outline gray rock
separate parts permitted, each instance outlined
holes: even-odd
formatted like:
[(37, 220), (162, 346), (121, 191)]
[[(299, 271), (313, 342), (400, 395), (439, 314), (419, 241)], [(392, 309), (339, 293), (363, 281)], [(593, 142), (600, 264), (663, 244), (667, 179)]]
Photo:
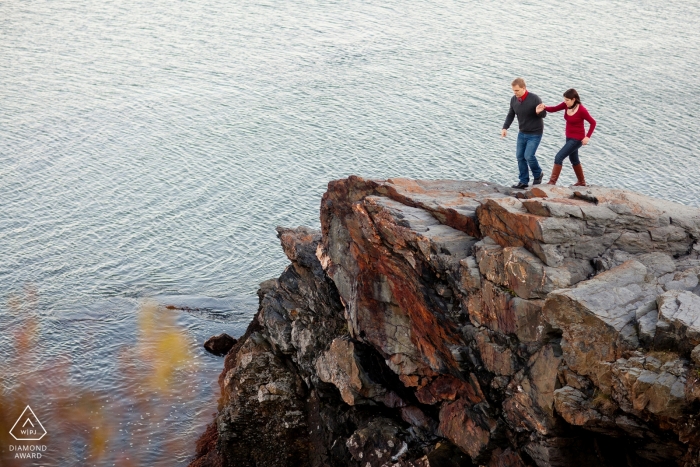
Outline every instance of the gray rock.
[[(222, 382), (222, 392), (224, 407), (217, 417), (218, 441), (222, 446), (217, 452), (226, 459), (236, 459), (237, 464), (246, 466), (259, 465), (281, 466), (286, 464), (279, 460), (291, 457), (306, 465), (309, 458), (309, 429), (305, 415), (305, 405), (301, 383), (297, 373), (289, 370), (265, 339), (264, 335), (255, 332), (246, 338), (237, 353), (228, 355), (232, 365), (226, 372)], [(258, 442), (250, 443), (251, 438)]]
[[(506, 286), (522, 298), (527, 299), (544, 298), (550, 292), (556, 289), (568, 287), (585, 279), (594, 271), (588, 261), (570, 259), (562, 260), (562, 265), (558, 267), (547, 266), (536, 256), (523, 247), (508, 247), (503, 250), (502, 258), (503, 266), (497, 268), (503, 271), (503, 278)], [(493, 260), (498, 261), (500, 257)]]
[(292, 322), (286, 315), (286, 311), (280, 308), (276, 309), (267, 306), (258, 316), (261, 325), (266, 328), (271, 342), (274, 345), (281, 351), (285, 353), (291, 353), (294, 349), (291, 340)]
[(627, 433), (635, 438), (644, 438), (649, 431), (649, 427), (643, 423), (629, 416), (625, 415), (620, 415), (615, 418), (615, 425), (623, 430)]
[(630, 260), (571, 289), (564, 289), (550, 293), (545, 303), (543, 310), (550, 324), (563, 331), (562, 348), (564, 352), (564, 358), (570, 368), (579, 374), (591, 377), (594, 383), (604, 388), (609, 385), (609, 364), (619, 358), (625, 349), (635, 349), (639, 344), (635, 327), (636, 313), (639, 308), (655, 298), (662, 289), (653, 282), (647, 282), (647, 269), (641, 262)]
[(659, 320), (656, 331), (655, 344), (658, 348), (674, 348), (688, 351), (700, 343), (700, 297), (690, 292), (673, 290), (664, 293), (657, 298)]
[(658, 313), (656, 300), (655, 299), (639, 306), (635, 312), (635, 318), (638, 324), (638, 334), (640, 343), (648, 348), (652, 345), (656, 332), (658, 317)]
[(675, 274), (672, 279), (668, 281), (664, 284), (664, 288), (668, 291), (673, 290), (680, 290), (693, 291), (697, 289), (699, 282), (700, 268), (696, 267)]
[(671, 255), (660, 252), (645, 253), (634, 258), (646, 266), (648, 272), (657, 278), (665, 274), (671, 273), (676, 270), (676, 264)]
[(669, 354), (671, 359), (658, 368), (658, 364), (645, 365), (645, 358), (629, 359), (620, 359), (612, 365), (613, 381), (613, 388), (612, 395), (624, 411), (642, 417), (646, 412), (671, 418), (680, 418), (688, 406), (689, 402), (686, 398), (685, 387), (688, 371), (687, 362), (676, 358)]
[(503, 248), (497, 244), (489, 237), (485, 237), (485, 239), (475, 245), (475, 260), (478, 265), (480, 273), (488, 280), (494, 283), (502, 286), (506, 286), (508, 282), (505, 273), (504, 269)]

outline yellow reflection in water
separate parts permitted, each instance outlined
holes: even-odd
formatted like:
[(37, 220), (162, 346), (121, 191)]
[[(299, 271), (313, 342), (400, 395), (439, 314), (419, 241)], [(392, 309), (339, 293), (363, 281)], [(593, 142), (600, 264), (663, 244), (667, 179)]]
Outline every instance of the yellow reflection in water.
[(193, 357), (186, 334), (176, 323), (171, 312), (151, 301), (144, 301), (140, 307), (139, 320), (139, 343), (137, 347), (139, 355), (144, 362), (148, 362), (153, 369), (153, 373), (149, 375), (147, 382), (154, 391), (165, 391), (172, 388), (173, 380), (173, 375), (179, 370), (183, 369), (193, 361)]
[[(192, 351), (192, 344), (184, 329), (176, 323), (173, 313), (152, 301), (141, 302), (138, 312), (136, 344), (132, 346), (124, 345), (115, 356), (119, 373), (116, 393), (101, 393), (77, 386), (70, 381), (71, 355), (56, 355), (55, 351), (44, 348), (40, 340), (41, 326), (40, 317), (36, 312), (37, 294), (35, 288), (27, 287), (23, 294), (8, 295), (6, 305), (15, 320), (11, 333), (12, 349), (2, 349), (7, 358), (0, 368), (0, 465), (11, 467), (27, 464), (27, 460), (15, 458), (7, 446), (17, 443), (8, 432), (29, 401), (41, 401), (43, 414), (52, 424), (46, 427), (48, 433), (39, 443), (47, 445), (46, 460), (53, 465), (91, 465), (108, 460), (119, 466), (144, 465), (174, 465), (173, 456), (186, 457), (194, 448), (186, 444), (181, 432), (184, 427), (166, 423), (168, 416), (185, 398), (194, 396), (189, 382), (196, 373), (198, 363)], [(75, 445), (82, 446), (81, 458), (76, 454)], [(120, 402), (112, 405), (107, 401), (116, 399)], [(45, 360), (44, 355), (51, 355), (51, 362)]]

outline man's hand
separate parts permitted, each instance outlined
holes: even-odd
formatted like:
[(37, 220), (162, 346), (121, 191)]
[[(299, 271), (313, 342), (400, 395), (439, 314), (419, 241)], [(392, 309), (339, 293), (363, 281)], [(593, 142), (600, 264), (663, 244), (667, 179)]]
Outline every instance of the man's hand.
[(507, 131), (506, 129), (502, 129), (501, 132), (501, 138), (505, 138), (507, 135)]
[(585, 137), (582, 141), (582, 145), (587, 145), (589, 141), (590, 138), (589, 137)]
[(544, 103), (540, 103), (536, 108), (536, 113), (538, 114), (545, 110), (545, 106), (546, 107)]

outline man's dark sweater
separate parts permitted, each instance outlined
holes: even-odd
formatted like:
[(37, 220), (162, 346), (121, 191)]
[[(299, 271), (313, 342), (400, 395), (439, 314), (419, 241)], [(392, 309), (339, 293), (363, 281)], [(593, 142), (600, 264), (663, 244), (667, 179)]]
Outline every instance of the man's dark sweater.
[(519, 102), (516, 96), (511, 97), (510, 108), (502, 129), (508, 129), (512, 123), (516, 115), (518, 119), (519, 131), (528, 134), (542, 134), (544, 129), (544, 124), (542, 119), (546, 117), (546, 111), (543, 111), (539, 114), (536, 113), (536, 106), (542, 102), (540, 98), (532, 92), (528, 92), (523, 101)]

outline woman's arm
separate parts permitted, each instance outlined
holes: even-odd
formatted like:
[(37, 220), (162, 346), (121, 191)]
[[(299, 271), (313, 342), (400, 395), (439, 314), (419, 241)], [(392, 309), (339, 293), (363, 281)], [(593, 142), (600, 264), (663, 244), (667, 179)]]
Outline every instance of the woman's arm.
[(587, 138), (590, 138), (596, 126), (596, 120), (592, 118), (592, 117), (588, 111), (584, 107), (584, 112), (582, 115), (583, 119), (587, 121), (589, 124), (589, 129), (586, 135)]
[(548, 112), (557, 112), (565, 109), (566, 108), (566, 104), (563, 102), (555, 106), (550, 107), (546, 106), (545, 109)]

